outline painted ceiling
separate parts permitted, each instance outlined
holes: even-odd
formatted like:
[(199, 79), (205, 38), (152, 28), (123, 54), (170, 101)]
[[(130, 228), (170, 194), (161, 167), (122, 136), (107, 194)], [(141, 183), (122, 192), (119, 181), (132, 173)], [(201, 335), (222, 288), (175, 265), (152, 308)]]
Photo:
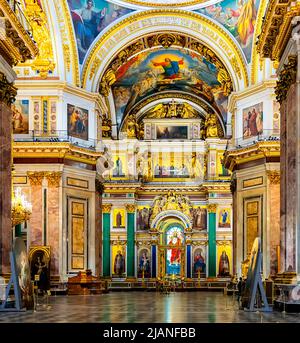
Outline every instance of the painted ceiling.
[(192, 94), (203, 99), (209, 103), (215, 106), (218, 112), (222, 114), (224, 121), (226, 121), (227, 106), (227, 97), (224, 93), (223, 88), (218, 79), (218, 68), (204, 57), (199, 54), (186, 50), (182, 49), (169, 48), (169, 49), (147, 51), (139, 54), (130, 59), (118, 69), (116, 76), (117, 80), (112, 87), (116, 111), (117, 123), (120, 124), (123, 118), (127, 115), (134, 105), (155, 94), (163, 92), (182, 92)]
[[(109, 26), (120, 19), (138, 9), (144, 9), (151, 6), (156, 7), (161, 5), (178, 6), (186, 6), (186, 9), (191, 10), (206, 16), (217, 22), (221, 25), (236, 39), (244, 53), (248, 62), (251, 62), (251, 55), (256, 18), (260, 0), (229, 0), (217, 1), (171, 0), (122, 0), (109, 1), (103, 0), (67, 0), (72, 18), (76, 37), (80, 64), (82, 64), (87, 53), (92, 44), (98, 35)], [(187, 7), (192, 4), (194, 7)]]

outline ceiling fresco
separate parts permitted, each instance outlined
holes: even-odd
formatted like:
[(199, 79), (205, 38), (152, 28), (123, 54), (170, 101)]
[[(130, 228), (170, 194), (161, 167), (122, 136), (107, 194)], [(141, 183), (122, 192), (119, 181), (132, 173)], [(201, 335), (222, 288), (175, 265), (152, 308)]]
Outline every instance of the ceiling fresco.
[(130, 59), (117, 70), (116, 77), (116, 81), (112, 87), (116, 110), (117, 121), (118, 125), (134, 105), (149, 96), (163, 92), (183, 92), (192, 94), (203, 99), (217, 108), (218, 112), (222, 114), (224, 120), (226, 123), (227, 105), (227, 94), (224, 93), (224, 89), (219, 81), (220, 77), (218, 68), (204, 57), (188, 50), (171, 48), (144, 52), (137, 55)]
[(248, 63), (250, 62), (252, 49), (253, 38), (255, 27), (255, 23), (260, 2), (260, 0), (225, 0), (220, 2), (202, 9), (195, 11), (201, 13), (215, 20), (224, 26), (236, 39), (239, 43), (245, 55)]
[(79, 57), (80, 64), (82, 64), (88, 50), (97, 36), (102, 31), (113, 22), (132, 11), (133, 10), (125, 8), (104, 0), (68, 0), (68, 4), (70, 9), (75, 32)]

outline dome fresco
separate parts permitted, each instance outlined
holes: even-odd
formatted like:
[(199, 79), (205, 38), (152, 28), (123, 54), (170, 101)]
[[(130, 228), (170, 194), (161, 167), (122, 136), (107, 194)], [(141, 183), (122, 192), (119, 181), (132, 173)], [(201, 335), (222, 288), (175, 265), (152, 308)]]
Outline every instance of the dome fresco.
[[(236, 39), (245, 55), (247, 62), (250, 62), (255, 28), (255, 22), (260, 2), (260, 0), (239, 0), (209, 1), (205, 2), (188, 0), (174, 1), (173, 0), (163, 1), (154, 0), (150, 2), (145, 0), (119, 1), (110, 2), (105, 0), (68, 0), (68, 3), (76, 37), (77, 46), (80, 64), (82, 64), (90, 47), (97, 38), (100, 32), (121, 18), (134, 12), (134, 10), (147, 9), (145, 6), (150, 6), (156, 7), (163, 4), (173, 8), (177, 6), (194, 5), (192, 8), (195, 13), (199, 13), (217, 22)], [(191, 7), (179, 7), (188, 9)], [(131, 6), (135, 3), (135, 7)]]

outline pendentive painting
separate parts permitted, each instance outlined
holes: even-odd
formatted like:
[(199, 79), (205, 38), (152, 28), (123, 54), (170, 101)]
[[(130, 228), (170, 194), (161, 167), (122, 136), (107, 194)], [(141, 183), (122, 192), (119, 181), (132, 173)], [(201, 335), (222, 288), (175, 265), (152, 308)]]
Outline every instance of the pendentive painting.
[(132, 57), (119, 68), (116, 73), (116, 81), (112, 88), (114, 97), (118, 124), (120, 124), (124, 115), (131, 109), (134, 104), (148, 96), (155, 94), (161, 91), (176, 91), (191, 92), (205, 99), (210, 103), (215, 103), (222, 114), (225, 121), (227, 114), (227, 102), (228, 98), (223, 91), (222, 86), (218, 80), (218, 68), (204, 57), (200, 54), (186, 50), (168, 49), (167, 51), (155, 50), (141, 53)]
[(68, 4), (70, 9), (77, 41), (77, 45), (80, 63), (82, 63), (89, 48), (100, 32), (117, 19), (133, 11), (104, 0), (68, 0)]
[(243, 109), (243, 138), (247, 138), (251, 137), (256, 136), (263, 133), (263, 104), (262, 102), (249, 107)]
[(79, 138), (84, 140), (88, 140), (88, 110), (69, 104), (67, 105), (68, 121), (68, 135)]
[(200, 9), (199, 12), (215, 20), (224, 26), (236, 39), (239, 43), (249, 63), (251, 59), (252, 46), (255, 24), (255, 23), (260, 2), (260, 0), (225, 0), (209, 6), (203, 9)]
[(12, 117), (13, 133), (16, 134), (28, 134), (29, 132), (29, 100), (16, 100), (14, 104), (12, 106)]

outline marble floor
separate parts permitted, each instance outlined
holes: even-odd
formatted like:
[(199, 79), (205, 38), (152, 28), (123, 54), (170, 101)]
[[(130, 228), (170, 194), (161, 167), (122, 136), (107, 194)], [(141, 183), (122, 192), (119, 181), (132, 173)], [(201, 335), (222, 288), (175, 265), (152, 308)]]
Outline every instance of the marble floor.
[(251, 313), (238, 310), (237, 301), (230, 296), (225, 296), (220, 292), (188, 292), (172, 293), (169, 295), (164, 295), (154, 292), (111, 292), (107, 294), (88, 296), (53, 296), (49, 297), (49, 306), (39, 306), (37, 311), (30, 311), (18, 313), (14, 312), (0, 313), (0, 323), (70, 323), (74, 322), (81, 323), (195, 323), (286, 323), (292, 322), (300, 323), (300, 314), (286, 314), (275, 311), (271, 313)]

